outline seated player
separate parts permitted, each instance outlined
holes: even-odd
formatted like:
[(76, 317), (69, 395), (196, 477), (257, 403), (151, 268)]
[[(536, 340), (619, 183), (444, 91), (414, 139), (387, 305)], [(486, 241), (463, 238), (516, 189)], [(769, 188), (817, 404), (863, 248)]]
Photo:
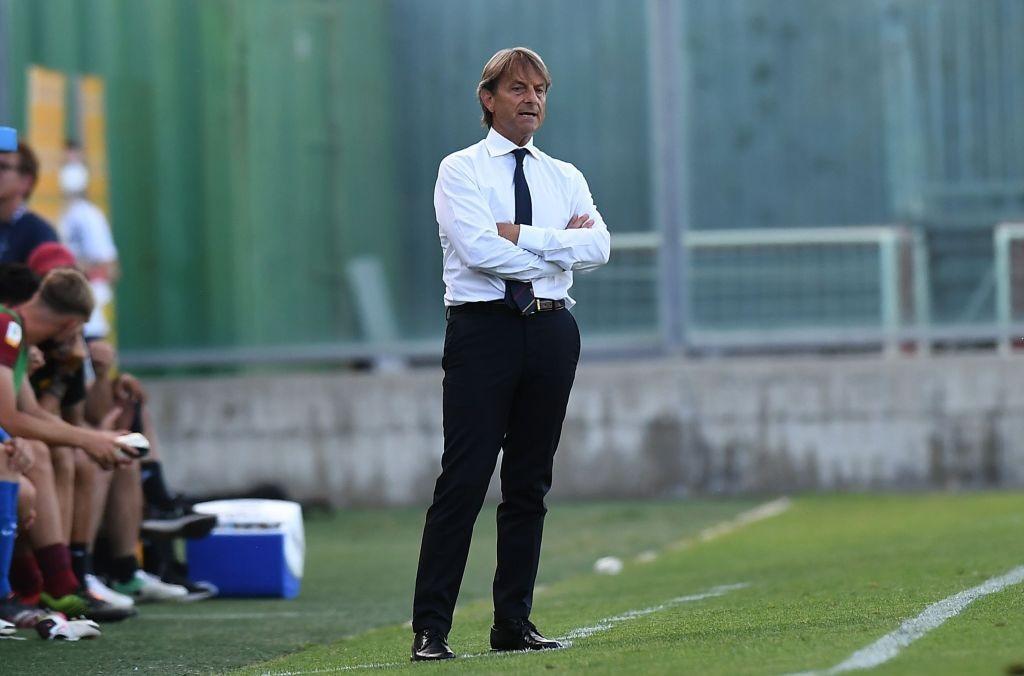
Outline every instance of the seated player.
[[(146, 570), (137, 574), (152, 580), (161, 580), (176, 589), (173, 600), (188, 601), (201, 600), (216, 595), (217, 589), (210, 584), (190, 581), (183, 566), (176, 561), (170, 539), (177, 537), (202, 537), (209, 533), (217, 521), (213, 516), (196, 514), (170, 494), (164, 482), (156, 435), (145, 407), (146, 394), (141, 384), (131, 374), (121, 373), (112, 380), (107, 375), (115, 369), (115, 354), (109, 343), (102, 341), (92, 341), (90, 347), (97, 378), (89, 393), (89, 398), (109, 399), (109, 404), (123, 411), (119, 425), (144, 434), (150, 443), (150, 451), (140, 463), (141, 476), (140, 509), (144, 497), (148, 519), (142, 523), (141, 532), (144, 546)], [(114, 579), (113, 590), (133, 594), (131, 588)], [(110, 577), (114, 578), (119, 566), (116, 557), (108, 562)], [(111, 521), (107, 518), (107, 543), (115, 545), (116, 537), (111, 534)], [(100, 407), (94, 414), (102, 413), (106, 408)], [(137, 520), (135, 534), (140, 534)], [(137, 481), (133, 487), (140, 487)]]
[(15, 538), (19, 530), (23, 532), (32, 526), (34, 518), (33, 504), (35, 496), (34, 486), (23, 477), (16, 478), (31, 466), (33, 459), (31, 450), (24, 440), (7, 438), (2, 443), (0, 454), (0, 637), (12, 635), (18, 628), (34, 629), (42, 638), (52, 640), (77, 640), (83, 638), (94, 638), (101, 635), (98, 625), (91, 621), (69, 621), (62, 615), (20, 603), (11, 590), (8, 580), (8, 572), (15, 545)]
[[(108, 471), (92, 466), (80, 449), (54, 448), (55, 474), (65, 474), (58, 483), (75, 505), (66, 510), (66, 537), (70, 543), (72, 569), (93, 595), (115, 606), (128, 610), (138, 601), (181, 600), (188, 596), (188, 590), (178, 585), (167, 584), (139, 568), (136, 552), (142, 509), (139, 468), (136, 462)], [(80, 334), (62, 342), (53, 340), (42, 343), (47, 364), (31, 377), (31, 382), (42, 407), (73, 425), (85, 426), (85, 406), (105, 397), (102, 392), (111, 386), (105, 370), (99, 373), (87, 387), (85, 371), (89, 363), (89, 355)], [(31, 253), (27, 262), (33, 272), (42, 277), (52, 270), (75, 268), (74, 257), (68, 249), (58, 243), (46, 243)], [(92, 549), (105, 511), (107, 515), (105, 533), (113, 548), (110, 575), (114, 584), (113, 590), (95, 575), (92, 566)], [(92, 420), (102, 429), (120, 425), (126, 428), (131, 420), (122, 409), (106, 405), (102, 412), (102, 420)]]
[[(144, 434), (150, 442), (150, 453), (141, 460), (142, 484), (147, 517), (142, 526), (145, 548), (146, 571), (152, 574), (135, 573), (131, 580), (115, 581), (114, 587), (142, 600), (181, 599), (181, 586), (188, 592), (183, 600), (198, 600), (215, 595), (217, 591), (212, 584), (189, 580), (185, 566), (176, 560), (170, 540), (179, 537), (204, 537), (217, 522), (214, 516), (195, 513), (187, 503), (171, 494), (166, 485), (155, 430), (145, 405), (145, 392), (138, 380), (128, 373), (117, 373), (115, 347), (107, 339), (110, 324), (96, 321), (97, 314), (94, 310), (92, 321), (86, 325), (89, 357), (95, 379), (89, 387), (85, 403), (85, 419), (97, 425), (112, 408), (119, 407), (124, 412), (119, 425)], [(108, 517), (105, 542), (120, 543), (109, 562), (110, 577), (123, 577), (129, 573), (128, 556), (135, 549), (127, 550), (133, 519), (123, 518), (111, 521)], [(35, 274), (42, 275), (53, 269), (76, 266), (76, 258), (68, 247), (48, 241), (31, 252), (27, 262)], [(84, 546), (78, 534), (71, 534), (72, 554), (77, 566), (92, 568), (92, 537)], [(86, 579), (93, 593), (113, 603), (124, 603), (124, 597), (106, 587), (93, 575), (87, 575)], [(173, 586), (160, 587), (158, 577)], [(95, 536), (94, 527), (88, 530)], [(76, 517), (76, 524), (84, 520)]]
[[(3, 477), (0, 493), (0, 592), (0, 613), (5, 623), (3, 633), (8, 633), (12, 625), (30, 626), (33, 622), (45, 637), (73, 637), (58, 627), (64, 620), (39, 618), (38, 612), (30, 608), (22, 608), (9, 594), (9, 569), (16, 541), (17, 523), (11, 521), (20, 511), (25, 527), (34, 526), (34, 487), (21, 474), (30, 468), (34, 455), (28, 445), (21, 440), (10, 440), (8, 434), (0, 430), (4, 451), (0, 455)], [(34, 187), (38, 174), (38, 162), (28, 146), (18, 143), (16, 130), (4, 127), (0, 131), (0, 220), (4, 222), (0, 260), (22, 260), (33, 247), (41, 241), (56, 240), (56, 235), (47, 224), (27, 210), (25, 202)], [(7, 320), (3, 342), (9, 358), (11, 349), (19, 349), (22, 336), (20, 323), (12, 327)], [(28, 361), (26, 351), (20, 348), (14, 365), (16, 369)], [(99, 635), (92, 627), (79, 623), (80, 636)], [(11, 387), (17, 391), (17, 383), (11, 382)]]
[(14, 601), (8, 578), (18, 532), (19, 512), (19, 497), (28, 503), (24, 506), (31, 510), (31, 498), (35, 496), (30, 483), (26, 483), (25, 490), (20, 490), (23, 473), (29, 469), (34, 459), (33, 453), (22, 440), (13, 440), (0, 433), (3, 438), (0, 454), (0, 618), (4, 623), (0, 628), (0, 635), (13, 633), (16, 627), (33, 627), (39, 621), (45, 618), (45, 613), (37, 609), (22, 607)]
[(37, 292), (29, 301), (12, 310), (0, 306), (0, 332), (4, 337), (0, 345), (0, 424), (9, 434), (33, 440), (36, 461), (33, 468), (37, 498), (37, 518), (30, 535), (32, 550), (22, 552), (12, 573), (12, 582), (28, 592), (30, 603), (32, 592), (38, 588), (40, 601), (46, 606), (70, 616), (85, 616), (100, 620), (122, 619), (130, 614), (114, 608), (90, 595), (73, 573), (67, 544), (63, 539), (55, 484), (47, 445), (81, 447), (92, 460), (107, 468), (129, 463), (133, 448), (117, 441), (120, 432), (87, 429), (70, 425), (40, 407), (31, 388), (27, 386), (27, 347), (49, 339), (65, 340), (77, 334), (92, 311), (91, 292), (84, 277), (75, 271), (58, 270), (47, 276)]

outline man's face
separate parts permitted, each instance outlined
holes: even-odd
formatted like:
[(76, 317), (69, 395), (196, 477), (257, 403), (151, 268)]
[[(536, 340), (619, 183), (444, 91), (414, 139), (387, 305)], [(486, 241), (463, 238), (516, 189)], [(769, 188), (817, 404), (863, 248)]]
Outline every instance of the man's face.
[(60, 364), (67, 366), (80, 366), (85, 358), (87, 350), (81, 331), (77, 331), (60, 341), (52, 341), (51, 348), (46, 356)]
[(0, 155), (0, 201), (4, 201), (20, 196), (24, 194), (24, 181), (25, 177), (19, 172), (19, 166), (20, 159), (18, 153), (2, 152)]
[(486, 90), (481, 91), (481, 99), (484, 105), (493, 115), (492, 127), (508, 139), (519, 145), (525, 144), (541, 126), (544, 120), (546, 105), (547, 85), (542, 75), (533, 68), (522, 68), (504, 75), (498, 82), (493, 93)]
[(72, 344), (84, 325), (86, 320), (72, 317), (63, 317), (53, 322), (51, 327), (52, 331), (51, 335), (46, 336), (55, 342), (65, 344)]

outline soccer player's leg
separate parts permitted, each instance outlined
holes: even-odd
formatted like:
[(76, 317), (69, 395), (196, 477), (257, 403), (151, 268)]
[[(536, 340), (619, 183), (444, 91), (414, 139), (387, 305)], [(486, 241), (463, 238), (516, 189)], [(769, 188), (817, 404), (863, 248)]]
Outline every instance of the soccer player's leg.
[(31, 483), (5, 462), (0, 462), (0, 620), (3, 624), (0, 635), (11, 634), (18, 628), (34, 628), (38, 623), (46, 618), (46, 612), (33, 605), (24, 604), (13, 592), (9, 580), (9, 574), (15, 550), (18, 531), (24, 525), (30, 525), (34, 517), (34, 507), (35, 491)]
[(140, 530), (142, 510), (142, 487), (138, 462), (115, 469), (108, 497), (105, 519), (107, 537), (111, 546), (111, 573), (113, 590), (132, 598), (137, 602), (186, 600), (189, 593), (185, 587), (165, 583), (155, 576), (141, 569), (135, 552)]
[(49, 448), (41, 442), (31, 441), (35, 459), (33, 465), (26, 474), (36, 489), (36, 518), (29, 532), (29, 538), (40, 571), (43, 577), (43, 601), (48, 604), (62, 598), (73, 596), (79, 587), (79, 582), (72, 572), (69, 553), (65, 540), (54, 470)]
[(135, 605), (133, 599), (110, 588), (96, 575), (93, 564), (93, 551), (113, 475), (111, 471), (103, 470), (88, 458), (84, 451), (76, 448), (75, 464), (74, 507), (71, 527), (70, 546), (73, 570), (92, 595), (116, 607), (130, 608)]
[(18, 511), (18, 498), (20, 478), (20, 472), (11, 469), (6, 462), (6, 458), (0, 457), (0, 595), (5, 596), (10, 592), (7, 579), (7, 574), (13, 554), (15, 541), (17, 533)]
[(36, 460), (27, 474), (36, 489), (36, 518), (29, 532), (32, 553), (17, 557), (17, 562), (27, 579), (33, 579), (38, 572), (42, 579), (42, 589), (39, 594), (39, 600), (43, 606), (72, 618), (83, 617), (99, 621), (119, 621), (134, 614), (134, 610), (117, 608), (92, 596), (73, 572), (69, 546), (63, 535), (64, 529), (61, 520), (59, 503), (49, 448), (41, 442), (31, 441)]
[(69, 542), (74, 509), (75, 461), (75, 449), (67, 446), (56, 446), (51, 448), (51, 455), (54, 480), (62, 529), (62, 541)]

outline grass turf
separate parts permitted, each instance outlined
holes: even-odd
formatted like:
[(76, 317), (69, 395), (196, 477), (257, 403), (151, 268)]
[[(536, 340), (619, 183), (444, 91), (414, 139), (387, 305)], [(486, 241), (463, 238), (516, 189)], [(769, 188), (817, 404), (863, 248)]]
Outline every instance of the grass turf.
[[(103, 625), (104, 636), (96, 641), (61, 644), (45, 644), (28, 631), (18, 632), (29, 640), (0, 642), (0, 674), (44, 673), (57, 674), (171, 674), (218, 673), (294, 651), (306, 645), (333, 642), (340, 637), (383, 625), (408, 621), (423, 516), (423, 509), (346, 510), (307, 518), (307, 561), (302, 593), (297, 600), (216, 600), (187, 605), (143, 605), (138, 618), (114, 625)], [(727, 519), (754, 503), (748, 500), (715, 501), (555, 504), (546, 522), (546, 541), (538, 584), (547, 585), (589, 572), (594, 559), (606, 555), (628, 556), (692, 534), (709, 525)], [(493, 506), (486, 506), (479, 519), (460, 601), (471, 606), (474, 599), (488, 599), (493, 571), (494, 531)], [(390, 646), (383, 655), (402, 656), (409, 640), (402, 634), (401, 645)]]
[[(456, 653), (483, 656), (437, 664), (408, 664), (410, 632), (406, 626), (389, 626), (246, 668), (244, 673), (329, 672), (363, 664), (386, 664), (393, 670), (418, 669), (424, 673), (492, 673), (553, 671), (603, 673), (781, 674), (830, 668), (889, 632), (933, 603), (1024, 564), (1024, 498), (1015, 493), (901, 495), (813, 496), (798, 499), (787, 513), (711, 541), (665, 551), (652, 563), (630, 562), (621, 576), (575, 575), (548, 587), (536, 597), (534, 619), (545, 633), (554, 637), (632, 610), (654, 607), (673, 598), (736, 582), (750, 585), (720, 596), (681, 604), (617, 623), (605, 630), (575, 641), (569, 650), (498, 656), (488, 655), (486, 641), (490, 607), (486, 600), (461, 605), (451, 639)], [(887, 674), (1014, 674), (1024, 661), (1024, 585), (1017, 585), (979, 600), (874, 671)]]

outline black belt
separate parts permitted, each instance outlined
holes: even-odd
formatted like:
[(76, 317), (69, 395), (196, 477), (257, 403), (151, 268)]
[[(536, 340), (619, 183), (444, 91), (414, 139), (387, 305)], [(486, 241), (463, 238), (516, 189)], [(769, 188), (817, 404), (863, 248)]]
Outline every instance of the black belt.
[[(488, 313), (511, 314), (520, 315), (518, 311), (512, 308), (503, 300), (493, 300), (495, 301), (471, 302), (447, 307), (447, 315), (466, 313)], [(535, 312), (547, 312), (565, 309), (565, 300), (536, 299), (525, 314), (531, 314)]]

